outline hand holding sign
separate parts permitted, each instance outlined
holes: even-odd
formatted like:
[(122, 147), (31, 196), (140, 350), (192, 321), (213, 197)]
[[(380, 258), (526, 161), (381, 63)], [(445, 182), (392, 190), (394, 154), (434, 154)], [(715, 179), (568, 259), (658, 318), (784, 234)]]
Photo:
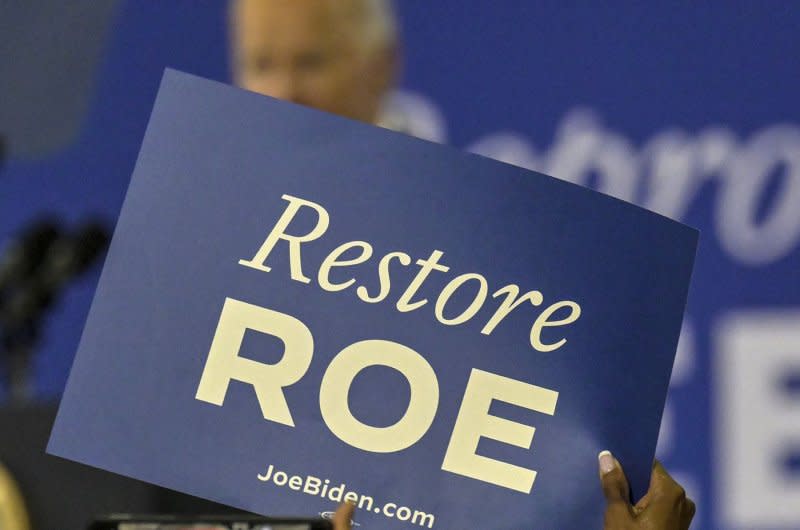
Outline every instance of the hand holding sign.
[(336, 511), (333, 518), (333, 530), (351, 530), (355, 511), (355, 505), (349, 502), (340, 504)]
[(693, 500), (687, 498), (684, 489), (673, 480), (658, 461), (654, 462), (650, 485), (647, 493), (634, 505), (630, 504), (630, 488), (621, 466), (609, 451), (604, 451), (599, 454), (599, 464), (602, 487), (607, 502), (604, 530), (687, 530), (695, 513), (695, 506)]

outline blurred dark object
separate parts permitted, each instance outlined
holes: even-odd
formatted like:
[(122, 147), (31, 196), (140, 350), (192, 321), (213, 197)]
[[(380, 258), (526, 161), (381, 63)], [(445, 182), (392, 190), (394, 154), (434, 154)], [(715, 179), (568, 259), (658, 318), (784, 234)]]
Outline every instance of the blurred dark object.
[(215, 515), (202, 515), (190, 517), (184, 516), (118, 515), (97, 520), (90, 525), (88, 530), (332, 530), (332, 523), (326, 519), (282, 518), (267, 518), (258, 516), (238, 515), (225, 516)]
[(85, 528), (87, 524), (101, 513), (185, 513), (190, 514), (211, 513), (230, 514), (242, 513), (231, 508), (174, 492), (45, 454), (45, 448), (56, 413), (56, 405), (14, 405), (0, 409), (0, 460), (18, 484), (31, 519), (31, 525), (34, 530), (75, 530)]
[(65, 147), (76, 137), (87, 110), (98, 61), (102, 54), (118, 1), (72, 0), (65, 2), (61, 0), (2, 0), (0, 4), (0, 95), (0, 128), (5, 135), (8, 157), (42, 157)]
[(12, 401), (23, 402), (32, 396), (28, 367), (39, 336), (43, 321), (48, 311), (72, 280), (88, 269), (102, 255), (110, 240), (110, 232), (102, 223), (94, 221), (87, 223), (73, 233), (67, 233), (53, 220), (46, 219), (35, 223), (18, 238), (9, 244), (0, 259), (0, 352), (4, 353), (9, 390)]
[(27, 271), (23, 271), (16, 287), (11, 294), (6, 296), (4, 303), (0, 309), (0, 318), (6, 331), (6, 338), (13, 338), (13, 331), (24, 327), (27, 323), (37, 321), (71, 280), (85, 271), (107, 247), (110, 237), (108, 230), (98, 223), (89, 223), (74, 234), (66, 234), (62, 232), (42, 245), (36, 240), (29, 241), (28, 248), (20, 253), (22, 257), (19, 261), (30, 267)]
[(59, 237), (59, 230), (55, 220), (45, 219), (34, 223), (24, 231), (17, 239), (12, 241), (7, 245), (4, 253), (0, 258), (0, 297), (6, 289), (10, 289), (15, 283), (34, 274), (42, 262), (44, 257), (52, 244)]

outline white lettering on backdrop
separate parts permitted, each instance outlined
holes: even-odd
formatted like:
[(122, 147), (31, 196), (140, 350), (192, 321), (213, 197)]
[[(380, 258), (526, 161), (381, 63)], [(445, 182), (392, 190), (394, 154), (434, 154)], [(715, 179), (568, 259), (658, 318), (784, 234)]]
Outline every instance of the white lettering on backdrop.
[[(746, 139), (740, 138), (731, 128), (724, 126), (709, 126), (694, 134), (675, 128), (658, 131), (638, 148), (627, 136), (606, 127), (596, 113), (587, 109), (573, 109), (567, 113), (556, 130), (552, 144), (546, 149), (537, 149), (528, 138), (518, 132), (504, 131), (489, 133), (465, 147), (468, 151), (554, 176), (573, 183), (592, 186), (602, 192), (645, 207), (679, 221), (683, 220), (701, 189), (711, 183), (714, 187), (713, 223), (720, 245), (733, 260), (749, 266), (761, 266), (779, 260), (795, 249), (800, 241), (800, 128), (791, 124), (774, 124), (755, 131)], [(419, 94), (400, 92), (390, 102), (385, 123), (425, 139), (446, 142), (446, 123), (437, 105)], [(779, 180), (779, 191), (760, 213), (759, 206), (774, 178)]]

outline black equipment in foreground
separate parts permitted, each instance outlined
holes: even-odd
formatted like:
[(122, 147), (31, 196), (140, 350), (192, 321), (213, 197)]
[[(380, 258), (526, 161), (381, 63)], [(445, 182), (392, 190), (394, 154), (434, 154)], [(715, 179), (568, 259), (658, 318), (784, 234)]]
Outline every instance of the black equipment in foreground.
[(126, 515), (114, 515), (97, 520), (88, 526), (88, 530), (332, 530), (331, 522), (324, 519), (281, 518), (268, 518), (256, 516), (212, 516), (208, 515), (196, 516), (164, 516)]

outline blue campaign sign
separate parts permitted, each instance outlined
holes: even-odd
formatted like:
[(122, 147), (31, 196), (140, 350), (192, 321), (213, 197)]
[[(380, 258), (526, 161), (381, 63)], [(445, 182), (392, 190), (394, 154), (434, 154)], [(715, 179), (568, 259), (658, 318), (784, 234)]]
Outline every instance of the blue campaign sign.
[(255, 512), (270, 514), (315, 514), (333, 509), (339, 500), (355, 500), (363, 528), (599, 528), (603, 502), (597, 478), (596, 453), (610, 448), (623, 463), (636, 495), (646, 489), (686, 297), (697, 237), (694, 230), (619, 200), (530, 171), (173, 71), (166, 71), (47, 451), (54, 454)]

